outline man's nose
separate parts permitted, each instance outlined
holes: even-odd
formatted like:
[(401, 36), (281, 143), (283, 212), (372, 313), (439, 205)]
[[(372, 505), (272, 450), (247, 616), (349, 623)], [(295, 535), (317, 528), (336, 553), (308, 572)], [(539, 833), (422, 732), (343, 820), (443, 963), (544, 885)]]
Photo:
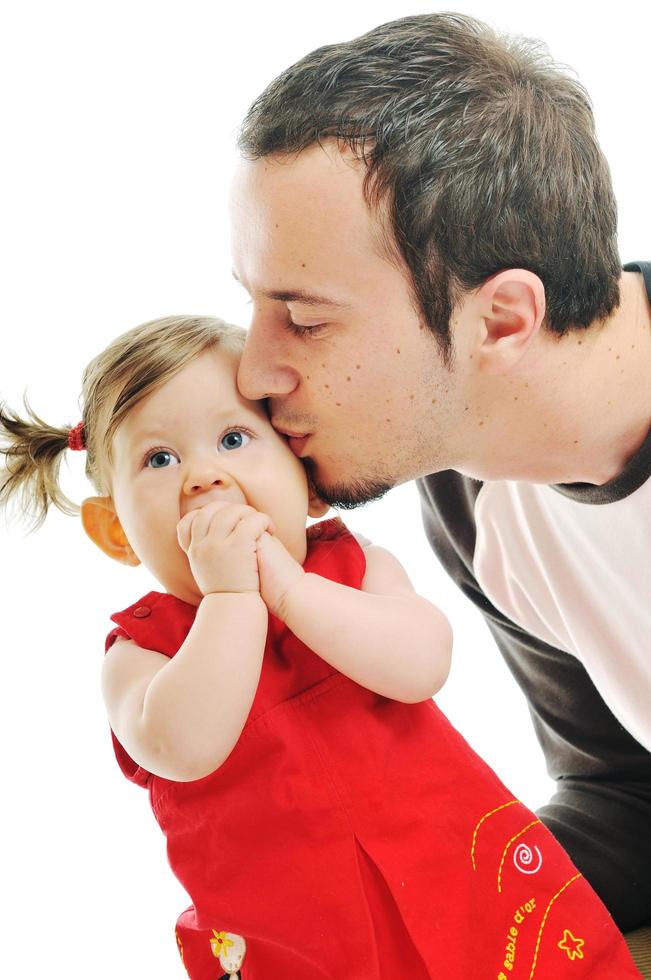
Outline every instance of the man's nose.
[(287, 395), (295, 389), (299, 382), (299, 375), (283, 355), (282, 346), (274, 336), (275, 331), (260, 318), (254, 318), (249, 329), (238, 369), (237, 384), (242, 396), (253, 401), (269, 397)]

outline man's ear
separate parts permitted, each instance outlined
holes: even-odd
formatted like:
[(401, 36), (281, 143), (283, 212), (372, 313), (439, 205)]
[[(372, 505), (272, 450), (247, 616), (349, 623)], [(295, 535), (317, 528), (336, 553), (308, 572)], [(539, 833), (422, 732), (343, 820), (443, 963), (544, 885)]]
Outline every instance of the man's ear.
[(539, 277), (528, 270), (507, 269), (489, 278), (478, 290), (479, 312), (482, 322), (482, 338), (479, 348), (480, 366), (483, 371), (492, 374), (499, 374), (510, 370), (522, 357), (535, 337), (544, 320), (546, 308), (544, 286)]
[(117, 561), (130, 566), (138, 566), (141, 562), (131, 547), (127, 539), (110, 497), (91, 497), (84, 500), (81, 506), (81, 517), (84, 530), (93, 542), (107, 555)]

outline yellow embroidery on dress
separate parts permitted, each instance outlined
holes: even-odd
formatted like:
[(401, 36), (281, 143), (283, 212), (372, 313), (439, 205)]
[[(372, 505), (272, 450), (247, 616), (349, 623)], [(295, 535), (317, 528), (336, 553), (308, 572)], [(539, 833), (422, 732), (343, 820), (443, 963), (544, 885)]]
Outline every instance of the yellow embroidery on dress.
[(222, 952), (226, 951), (229, 946), (233, 946), (233, 941), (227, 937), (227, 933), (223, 931), (219, 932), (213, 929), (213, 938), (210, 939), (210, 943), (213, 955), (216, 957), (220, 956)]
[(479, 829), (484, 821), (496, 813), (504, 809), (520, 802), (519, 800), (512, 800), (488, 812), (480, 819), (475, 828), (473, 835), (471, 849), (471, 857), (473, 870), (476, 870), (474, 854), (477, 836)]
[(183, 944), (178, 929), (175, 929), (175, 934), (177, 946), (182, 963), (188, 973), (189, 977), (189, 972), (184, 960), (184, 953)]
[(175, 934), (177, 943), (177, 945), (182, 962), (184, 965), (184, 959), (183, 946), (181, 938), (178, 930), (175, 930)]
[(584, 940), (573, 935), (570, 930), (565, 929), (562, 940), (558, 944), (558, 948), (566, 952), (570, 960), (574, 960), (575, 958), (584, 959), (583, 946), (586, 944)]
[(576, 880), (583, 877), (579, 872), (564, 884), (560, 890), (555, 894), (547, 905), (539, 931), (537, 939), (531, 971), (528, 980), (532, 980), (535, 972), (542, 935), (549, 913), (553, 904), (566, 889)]

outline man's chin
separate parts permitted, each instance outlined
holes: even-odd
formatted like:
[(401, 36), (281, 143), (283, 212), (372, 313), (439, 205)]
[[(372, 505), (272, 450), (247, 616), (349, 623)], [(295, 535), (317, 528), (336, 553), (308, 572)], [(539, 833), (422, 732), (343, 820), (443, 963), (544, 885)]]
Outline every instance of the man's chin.
[(311, 483), (321, 500), (330, 506), (340, 509), (351, 510), (370, 502), (380, 499), (395, 486), (394, 482), (378, 480), (367, 480), (358, 478), (347, 481), (328, 483), (319, 477), (318, 470), (311, 458), (307, 457), (303, 460)]

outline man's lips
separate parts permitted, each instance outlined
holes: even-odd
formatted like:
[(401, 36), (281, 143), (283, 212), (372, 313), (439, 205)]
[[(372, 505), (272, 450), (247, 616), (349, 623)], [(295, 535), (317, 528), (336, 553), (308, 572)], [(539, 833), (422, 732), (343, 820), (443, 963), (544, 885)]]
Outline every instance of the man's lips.
[(300, 437), (289, 437), (289, 445), (296, 456), (301, 457), (304, 455), (304, 448), (311, 435), (308, 435)]
[(304, 448), (312, 433), (303, 434), (286, 429), (282, 427), (275, 427), (278, 432), (288, 437), (289, 446), (297, 457), (302, 457)]

